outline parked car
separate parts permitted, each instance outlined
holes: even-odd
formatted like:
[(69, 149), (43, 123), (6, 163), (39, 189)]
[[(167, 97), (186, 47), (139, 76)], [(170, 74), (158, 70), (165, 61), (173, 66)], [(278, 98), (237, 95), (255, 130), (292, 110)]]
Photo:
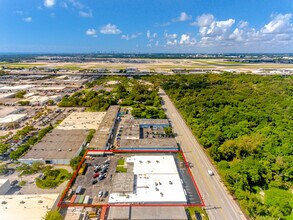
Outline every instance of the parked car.
[(95, 178), (99, 177), (100, 173), (95, 173), (93, 176), (93, 178)]
[(92, 185), (96, 184), (98, 181), (99, 180), (96, 179), (92, 180)]
[(100, 199), (103, 195), (103, 191), (99, 191), (98, 196)]

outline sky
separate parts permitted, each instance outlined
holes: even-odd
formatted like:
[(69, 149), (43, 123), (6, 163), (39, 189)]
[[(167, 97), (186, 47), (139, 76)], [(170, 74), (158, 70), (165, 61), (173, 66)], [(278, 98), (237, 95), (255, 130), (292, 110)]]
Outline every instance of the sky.
[(293, 0), (0, 0), (0, 52), (43, 53), (87, 53), (98, 52), (151, 53), (293, 53)]

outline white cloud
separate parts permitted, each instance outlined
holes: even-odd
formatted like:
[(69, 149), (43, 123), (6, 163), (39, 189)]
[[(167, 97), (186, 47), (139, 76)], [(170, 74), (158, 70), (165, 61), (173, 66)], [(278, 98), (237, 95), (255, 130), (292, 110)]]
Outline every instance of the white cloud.
[(193, 19), (192, 18), (192, 16), (187, 14), (186, 12), (181, 12), (179, 16), (179, 17), (172, 19), (173, 22), (181, 22), (185, 21)]
[(272, 16), (273, 20), (271, 21), (261, 29), (261, 32), (267, 34), (277, 33), (281, 33), (285, 32), (292, 31), (293, 28), (291, 22), (290, 24), (291, 17), (292, 19), (292, 14), (289, 13), (284, 15), (282, 14), (280, 14)]
[(239, 29), (240, 28), (243, 28), (248, 27), (249, 23), (246, 21), (240, 21), (238, 24)]
[(134, 34), (130, 34), (132, 35), (126, 34), (128, 35), (123, 35), (122, 34), (121, 39), (125, 40), (129, 40), (134, 39), (140, 36), (141, 35), (143, 34), (141, 33), (136, 33)]
[(52, 7), (56, 4), (56, 0), (44, 0), (44, 6), (47, 7)]
[(213, 15), (211, 14), (204, 14), (202, 15), (197, 17), (196, 21), (190, 24), (192, 25), (199, 26), (199, 27), (203, 27), (210, 26), (214, 20), (215, 20)]
[(159, 41), (156, 41), (155, 44), (156, 47), (160, 46), (159, 45)]
[(123, 32), (115, 26), (117, 25), (108, 24), (104, 26), (100, 29), (100, 33), (105, 34), (119, 34)]
[(190, 45), (188, 46), (192, 45), (195, 45), (196, 41), (195, 38), (191, 38), (189, 34), (182, 34), (179, 42), (180, 45)]
[(97, 37), (97, 31), (95, 29), (91, 28), (86, 31), (86, 35), (94, 37)]
[(32, 22), (32, 17), (27, 17), (22, 19), (23, 21), (28, 23)]
[(147, 38), (149, 39), (151, 37), (150, 30), (147, 30), (146, 35)]
[(74, 7), (78, 9), (80, 9), (80, 10), (85, 8), (85, 6), (77, 0), (69, 0), (69, 1), (72, 5)]
[(19, 10), (14, 12), (19, 15), (23, 15), (25, 13), (23, 11)]
[(167, 46), (176, 46), (178, 42), (177, 39), (173, 39), (175, 40), (167, 40), (166, 45)]
[(93, 17), (92, 11), (84, 12), (86, 11), (79, 11), (79, 15), (82, 17), (87, 18)]
[(172, 34), (168, 34), (166, 31), (164, 34), (164, 37), (167, 39), (176, 39), (177, 38), (177, 34), (176, 33)]

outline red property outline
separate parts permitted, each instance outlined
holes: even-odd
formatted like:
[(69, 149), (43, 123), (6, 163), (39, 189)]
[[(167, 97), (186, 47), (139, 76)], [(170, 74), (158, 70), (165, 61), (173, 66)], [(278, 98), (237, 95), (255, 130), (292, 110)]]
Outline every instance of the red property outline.
[[(197, 185), (193, 176), (191, 172), (190, 167), (182, 150), (175, 150), (171, 151), (163, 150), (87, 150), (83, 156), (77, 168), (73, 174), (66, 188), (63, 192), (57, 205), (59, 207), (74, 207), (78, 206), (87, 207), (100, 207), (104, 206), (109, 207), (113, 206), (114, 207), (129, 207), (133, 206), (133, 207), (137, 206), (142, 207), (140, 206), (147, 207), (159, 207), (157, 206), (166, 207), (193, 207), (195, 206), (200, 207), (204, 207), (205, 205)], [(68, 204), (62, 203), (72, 184), (75, 180), (78, 174), (78, 172), (85, 160), (85, 157), (91, 152), (113, 153), (181, 153), (183, 157), (184, 163), (192, 180), (192, 181), (199, 196), (201, 203), (199, 204), (145, 204), (101, 204), (71, 204), (73, 203)]]

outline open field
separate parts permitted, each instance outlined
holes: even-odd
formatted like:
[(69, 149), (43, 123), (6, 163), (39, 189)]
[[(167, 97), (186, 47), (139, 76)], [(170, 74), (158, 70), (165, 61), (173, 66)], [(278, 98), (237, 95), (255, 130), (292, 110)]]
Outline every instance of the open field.
[(37, 67), (60, 68), (69, 70), (74, 71), (85, 69), (102, 68), (111, 69), (124, 69), (128, 67), (135, 67), (141, 70), (166, 71), (170, 71), (173, 69), (183, 69), (190, 70), (207, 69), (223, 71), (227, 70), (241, 72), (247, 72), (262, 69), (293, 69), (293, 65), (291, 64), (260, 63), (244, 63), (232, 62), (228, 60), (220, 59), (120, 59), (111, 59), (111, 62), (106, 62), (105, 59), (99, 61), (91, 62), (48, 62), (26, 63), (1, 63), (8, 67), (15, 68), (26, 68)]

